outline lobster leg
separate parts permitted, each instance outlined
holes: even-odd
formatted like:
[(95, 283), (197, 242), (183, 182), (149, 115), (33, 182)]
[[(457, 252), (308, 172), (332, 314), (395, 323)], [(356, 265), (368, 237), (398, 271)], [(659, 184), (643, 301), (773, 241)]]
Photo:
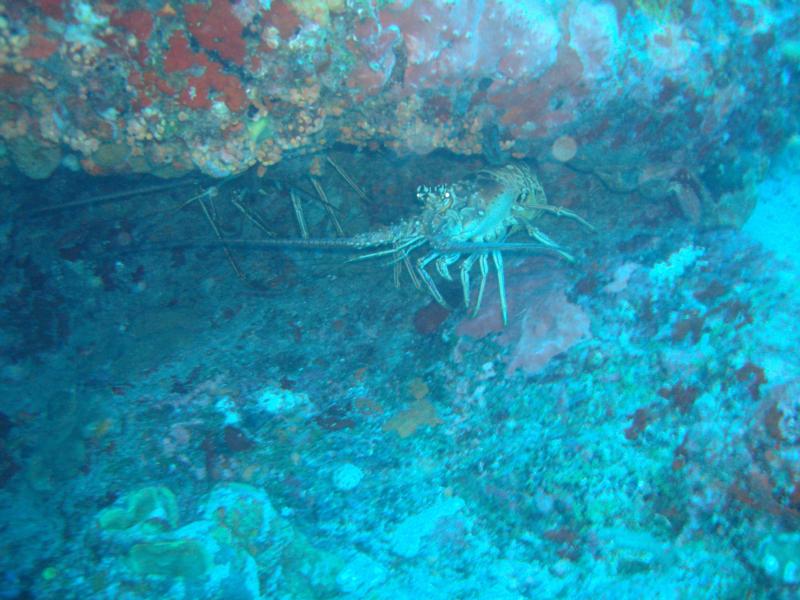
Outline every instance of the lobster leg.
[[(393, 255), (402, 256), (401, 253), (406, 254), (416, 248), (424, 244), (426, 240), (421, 236), (409, 238), (409, 239), (390, 248), (361, 255), (350, 260), (347, 262), (353, 262), (380, 256)], [(374, 245), (385, 245), (385, 241), (380, 243)], [(359, 247), (352, 244), (351, 247)]]
[(489, 270), (487, 255), (486, 253), (481, 253), (478, 260), (480, 269), (481, 277), (476, 303), (472, 313), (473, 317), (477, 315), (481, 305)]
[(435, 264), (437, 272), (446, 280), (452, 282), (453, 280), (449, 270), (449, 266), (457, 262), (461, 255), (459, 254), (447, 254), (436, 259)]
[(417, 275), (413, 267), (408, 253), (417, 246), (413, 246), (410, 248), (403, 248), (396, 246), (394, 247), (395, 252), (390, 264), (394, 264), (394, 281), (396, 289), (400, 287), (400, 274), (402, 270), (401, 262), (405, 268), (409, 275), (413, 285), (416, 289), (420, 289), (421, 284)]
[(479, 258), (480, 254), (475, 253), (468, 256), (461, 265), (460, 272), (460, 276), (464, 298), (465, 308), (469, 309), (470, 303), (470, 271), (476, 260)]
[(570, 210), (563, 207), (544, 204), (533, 204), (526, 207), (528, 208), (550, 212), (558, 216), (563, 216), (571, 218), (577, 221), (592, 231), (596, 231), (596, 228), (578, 214)]
[(426, 285), (429, 291), (437, 303), (446, 308), (450, 308), (439, 291), (435, 283), (426, 270), (427, 265), (431, 262), (437, 259), (440, 255), (435, 252), (433, 252), (418, 259), (416, 267), (417, 272)]
[(405, 252), (401, 257), (393, 261), (394, 265), (394, 280), (396, 289), (400, 287), (400, 276), (403, 266), (408, 273), (413, 285), (417, 289), (421, 289), (421, 284), (419, 278), (415, 272), (410, 259)]
[(491, 252), (497, 275), (499, 296), (500, 300), (503, 324), (505, 326), (507, 325), (508, 319), (507, 303), (505, 285), (503, 260), (501, 252), (496, 250)]
[(416, 289), (421, 289), (421, 284), (415, 272), (410, 259), (408, 255), (405, 252), (402, 260), (411, 279), (413, 284)]
[(551, 248), (569, 262), (574, 263), (575, 261), (574, 257), (562, 249), (558, 244), (537, 228), (527, 223), (529, 234), (543, 244)]

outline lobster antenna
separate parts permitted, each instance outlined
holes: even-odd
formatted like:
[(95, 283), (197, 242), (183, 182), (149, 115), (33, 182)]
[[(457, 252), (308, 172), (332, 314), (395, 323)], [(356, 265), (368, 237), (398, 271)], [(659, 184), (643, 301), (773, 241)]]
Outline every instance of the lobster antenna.
[(20, 216), (27, 217), (31, 217), (58, 211), (70, 208), (93, 205), (102, 204), (125, 198), (165, 191), (187, 186), (195, 183), (194, 179), (165, 184), (127, 190), (96, 196), (90, 198), (57, 204), (23, 212)]
[(264, 240), (232, 239), (201, 241), (191, 241), (156, 244), (149, 244), (138, 249), (141, 250), (168, 250), (186, 248), (215, 248), (224, 246), (242, 248), (252, 248), (270, 250), (345, 250), (358, 251), (351, 245), (347, 244), (349, 238), (324, 238), (308, 239), (286, 238), (274, 238)]

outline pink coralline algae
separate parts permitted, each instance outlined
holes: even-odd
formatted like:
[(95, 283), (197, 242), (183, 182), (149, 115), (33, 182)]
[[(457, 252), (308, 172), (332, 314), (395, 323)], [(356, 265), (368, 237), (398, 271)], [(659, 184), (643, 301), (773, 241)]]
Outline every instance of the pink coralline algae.
[[(469, 1), (456, 3), (435, 2), (425, 3), (416, 2), (411, 6), (395, 9), (391, 6), (381, 11), (381, 23), (383, 27), (394, 27), (401, 32), (408, 63), (405, 73), (407, 83), (414, 88), (438, 87), (442, 81), (457, 81), (467, 77), (491, 76), (497, 71), (508, 77), (538, 77), (555, 62), (559, 33), (554, 14), (547, 6), (534, 3), (524, 7), (502, 2), (493, 3), (489, 10), (483, 2)], [(513, 39), (519, 43), (508, 44)]]
[(506, 363), (506, 373), (510, 375), (519, 370), (528, 375), (541, 373), (552, 359), (582, 341), (591, 338), (589, 315), (579, 306), (570, 302), (565, 295), (565, 281), (559, 271), (553, 271), (553, 267), (549, 260), (531, 260), (521, 270), (512, 270), (514, 276), (507, 279), (507, 293), (510, 318), (508, 326), (503, 328), (498, 308), (499, 300), (496, 288), (487, 294), (481, 309), (476, 317), (462, 322), (456, 328), (458, 335), (474, 338), (481, 338), (500, 331), (495, 341), (508, 350), (503, 359)]
[(612, 5), (603, 3), (599, 4), (584, 1), (578, 4), (570, 21), (570, 46), (578, 55), (583, 66), (583, 74), (590, 79), (596, 79), (604, 76), (608, 77), (614, 73), (615, 54), (618, 49), (618, 36), (617, 13)]
[(508, 360), (507, 373), (510, 374), (519, 369), (528, 374), (535, 374), (543, 370), (551, 359), (581, 341), (590, 337), (589, 319), (586, 313), (578, 306), (569, 302), (562, 289), (551, 289), (532, 300), (523, 313), (519, 322), (519, 334), (510, 330), (503, 333), (498, 339), (501, 344), (510, 345), (513, 349)]

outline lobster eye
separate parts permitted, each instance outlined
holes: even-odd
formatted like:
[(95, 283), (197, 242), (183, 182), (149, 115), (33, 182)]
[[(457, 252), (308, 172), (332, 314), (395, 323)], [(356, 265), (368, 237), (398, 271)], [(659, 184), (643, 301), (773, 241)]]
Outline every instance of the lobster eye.
[(442, 190), (440, 193), (440, 205), (439, 212), (443, 213), (451, 207), (453, 203), (453, 196), (449, 190)]

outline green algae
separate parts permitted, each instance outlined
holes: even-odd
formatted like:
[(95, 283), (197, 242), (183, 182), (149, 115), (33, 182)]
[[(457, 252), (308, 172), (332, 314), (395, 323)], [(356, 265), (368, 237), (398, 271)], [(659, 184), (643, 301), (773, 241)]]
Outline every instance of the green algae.
[(154, 534), (177, 526), (178, 518), (178, 511), (177, 502), (173, 493), (168, 489), (162, 486), (148, 486), (132, 492), (126, 495), (123, 500), (123, 505), (110, 507), (100, 512), (97, 518), (101, 528), (108, 531), (117, 531), (126, 530), (138, 525), (143, 525)]
[(130, 566), (133, 571), (141, 575), (194, 579), (204, 576), (211, 567), (211, 558), (204, 545), (199, 541), (192, 539), (182, 539), (165, 541), (150, 541), (135, 544), (131, 549), (128, 557)]

